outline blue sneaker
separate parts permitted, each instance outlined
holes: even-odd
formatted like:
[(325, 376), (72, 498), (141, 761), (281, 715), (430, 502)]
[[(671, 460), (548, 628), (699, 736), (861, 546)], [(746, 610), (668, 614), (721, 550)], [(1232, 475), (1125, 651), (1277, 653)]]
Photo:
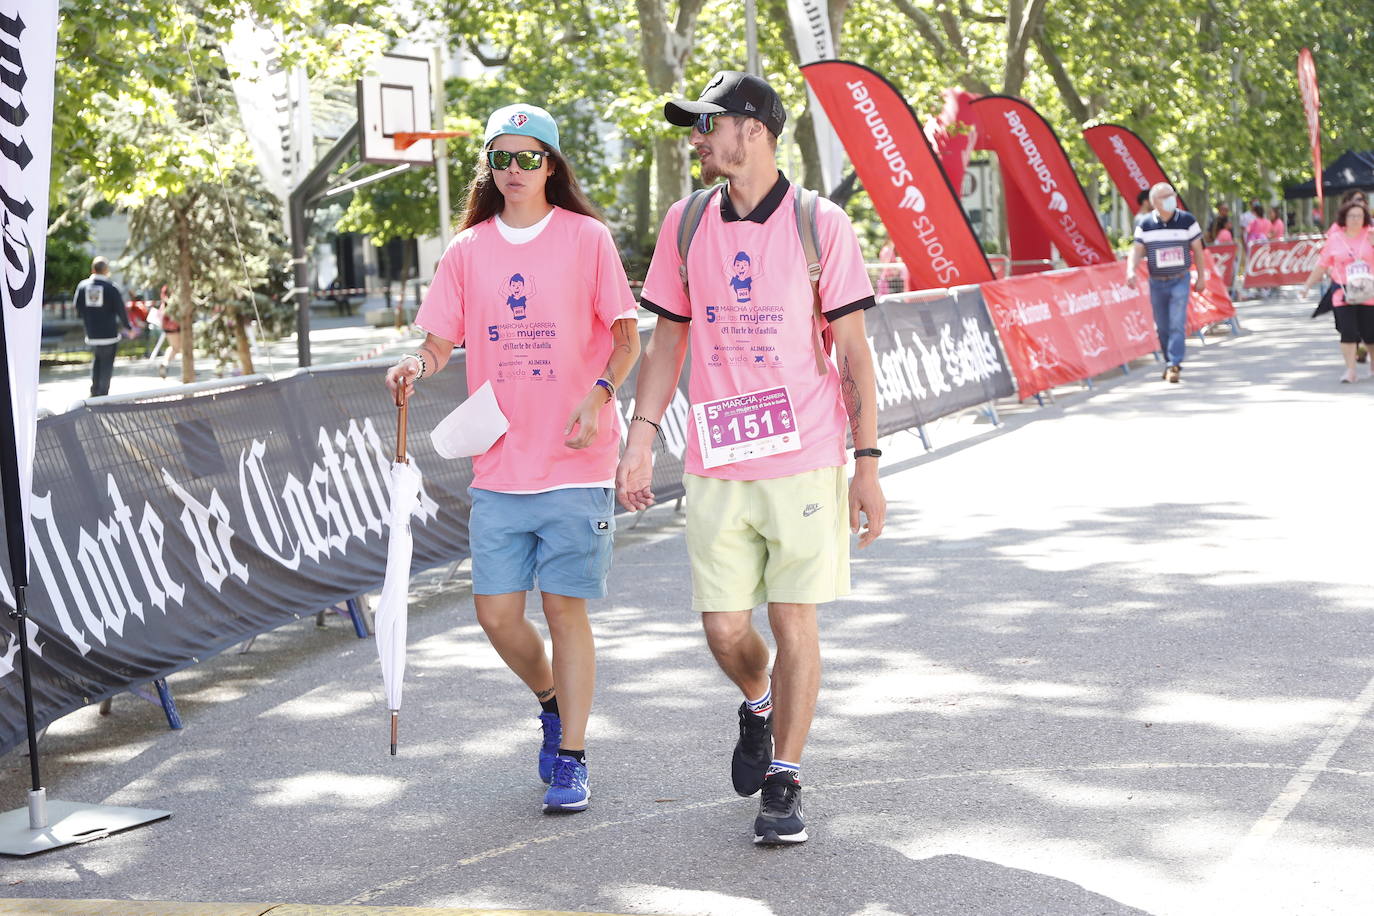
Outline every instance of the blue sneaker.
[(552, 713), (540, 713), (539, 718), (543, 731), (543, 740), (538, 756), (538, 770), (541, 781), (546, 784), (550, 784), (555, 759), (561, 743), (562, 733), (560, 716)]
[(559, 756), (555, 759), (550, 786), (544, 797), (543, 813), (574, 812), (585, 810), (588, 806), (590, 796), (587, 767), (572, 757)]

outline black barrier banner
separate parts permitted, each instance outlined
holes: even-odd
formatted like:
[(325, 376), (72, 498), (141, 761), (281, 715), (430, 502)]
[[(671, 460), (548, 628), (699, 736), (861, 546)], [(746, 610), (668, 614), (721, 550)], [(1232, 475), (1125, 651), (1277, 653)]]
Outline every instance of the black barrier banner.
[(925, 424), (933, 420), (1014, 394), (1013, 380), (990, 317), (977, 287), (968, 287), (931, 299), (898, 295), (879, 299), (880, 306), (867, 312), (869, 338), (874, 353), (880, 436)]
[[(192, 396), (90, 405), (39, 421), (32, 494), (30, 618), (34, 626), (34, 689), (38, 728), (76, 709), (204, 660), (249, 638), (381, 586), (384, 579), (396, 410), (382, 384), (383, 367), (374, 363), (309, 371), (283, 379)], [(981, 298), (975, 291), (917, 303), (890, 302), (866, 313), (877, 366), (880, 432), (891, 433), (1011, 393), (1010, 377)], [(444, 461), (434, 452), (428, 433), (467, 395), (463, 351), (456, 351), (446, 371), (418, 385), (409, 410), (408, 455), (422, 476), (421, 507), (414, 521), (414, 573), (468, 557), (470, 460)], [(691, 428), (685, 376), (662, 422), (664, 438), (657, 448), (653, 490), (660, 503), (682, 496), (683, 457)], [(0, 754), (19, 744), (25, 733), (15, 634), (0, 627)], [(634, 413), (632, 373), (617, 404), (626, 423)], [(13, 607), (11, 583), (0, 576), (0, 600)]]

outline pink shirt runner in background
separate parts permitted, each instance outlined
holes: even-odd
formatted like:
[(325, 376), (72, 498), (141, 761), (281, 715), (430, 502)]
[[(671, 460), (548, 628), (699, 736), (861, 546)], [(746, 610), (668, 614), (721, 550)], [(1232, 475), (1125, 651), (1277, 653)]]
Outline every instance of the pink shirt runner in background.
[[(643, 289), (643, 303), (667, 319), (690, 320), (690, 401), (695, 404), (786, 386), (794, 416), (779, 418), (799, 434), (801, 448), (708, 468), (704, 466), (696, 429), (689, 429), (685, 471), (690, 474), (733, 480), (771, 479), (844, 464), (848, 417), (841, 399), (837, 369), (829, 359), (825, 376), (818, 375), (813, 346), (813, 297), (794, 212), (795, 187), (791, 187), (763, 224), (745, 219), (727, 222), (722, 217), (719, 191), (710, 199), (688, 253), (690, 303), (680, 281), (677, 233), (686, 202), (675, 203), (666, 215)], [(816, 209), (822, 264), (820, 287), (823, 313), (832, 318), (872, 305), (874, 294), (855, 233), (845, 212), (826, 198), (819, 198)]]
[(637, 308), (608, 228), (594, 219), (556, 207), (549, 222), (533, 240), (518, 245), (505, 240), (492, 219), (461, 232), (444, 252), (415, 324), (436, 336), (467, 347), (466, 368), (469, 392), (490, 380), (499, 405), (511, 426), (487, 453), (474, 458), (474, 487), (501, 492), (534, 492), (570, 486), (596, 486), (614, 478), (621, 436), (619, 414), (613, 400), (602, 409), (597, 439), (587, 449), (573, 450), (564, 445), (566, 420), (605, 369), (612, 350), (611, 327), (620, 316)]
[(1257, 217), (1248, 224), (1246, 231), (1246, 237), (1249, 242), (1257, 241), (1267, 239), (1272, 228), (1271, 222), (1263, 217)]
[[(1329, 234), (1319, 259), (1319, 263), (1328, 268), (1332, 280), (1339, 284), (1345, 285), (1349, 265), (1355, 260), (1363, 261), (1374, 272), (1374, 247), (1370, 242), (1370, 227), (1365, 227), (1355, 239), (1351, 239), (1339, 228)], [(1344, 305), (1344, 297), (1339, 295), (1333, 299), (1333, 305)]]

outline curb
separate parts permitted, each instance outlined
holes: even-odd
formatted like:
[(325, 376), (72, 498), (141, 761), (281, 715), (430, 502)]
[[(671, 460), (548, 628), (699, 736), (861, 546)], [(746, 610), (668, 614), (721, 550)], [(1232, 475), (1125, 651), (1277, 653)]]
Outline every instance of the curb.
[(19, 916), (269, 916), (396, 916), (616, 916), (604, 913), (568, 913), (564, 911), (491, 909), (483, 908), (386, 907), (276, 903), (256, 903), (46, 899), (0, 899), (0, 914)]

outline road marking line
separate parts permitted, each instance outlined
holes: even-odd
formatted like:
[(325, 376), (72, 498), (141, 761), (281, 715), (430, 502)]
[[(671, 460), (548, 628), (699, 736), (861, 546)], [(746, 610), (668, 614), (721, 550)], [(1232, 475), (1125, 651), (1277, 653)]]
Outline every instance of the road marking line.
[(1327, 771), (1327, 765), (1360, 723), (1374, 707), (1374, 678), (1370, 679), (1364, 690), (1339, 713), (1323, 739), (1239, 844), (1229, 860), (1233, 863), (1243, 861), (1251, 857), (1276, 833), (1302, 800), (1320, 775)]

